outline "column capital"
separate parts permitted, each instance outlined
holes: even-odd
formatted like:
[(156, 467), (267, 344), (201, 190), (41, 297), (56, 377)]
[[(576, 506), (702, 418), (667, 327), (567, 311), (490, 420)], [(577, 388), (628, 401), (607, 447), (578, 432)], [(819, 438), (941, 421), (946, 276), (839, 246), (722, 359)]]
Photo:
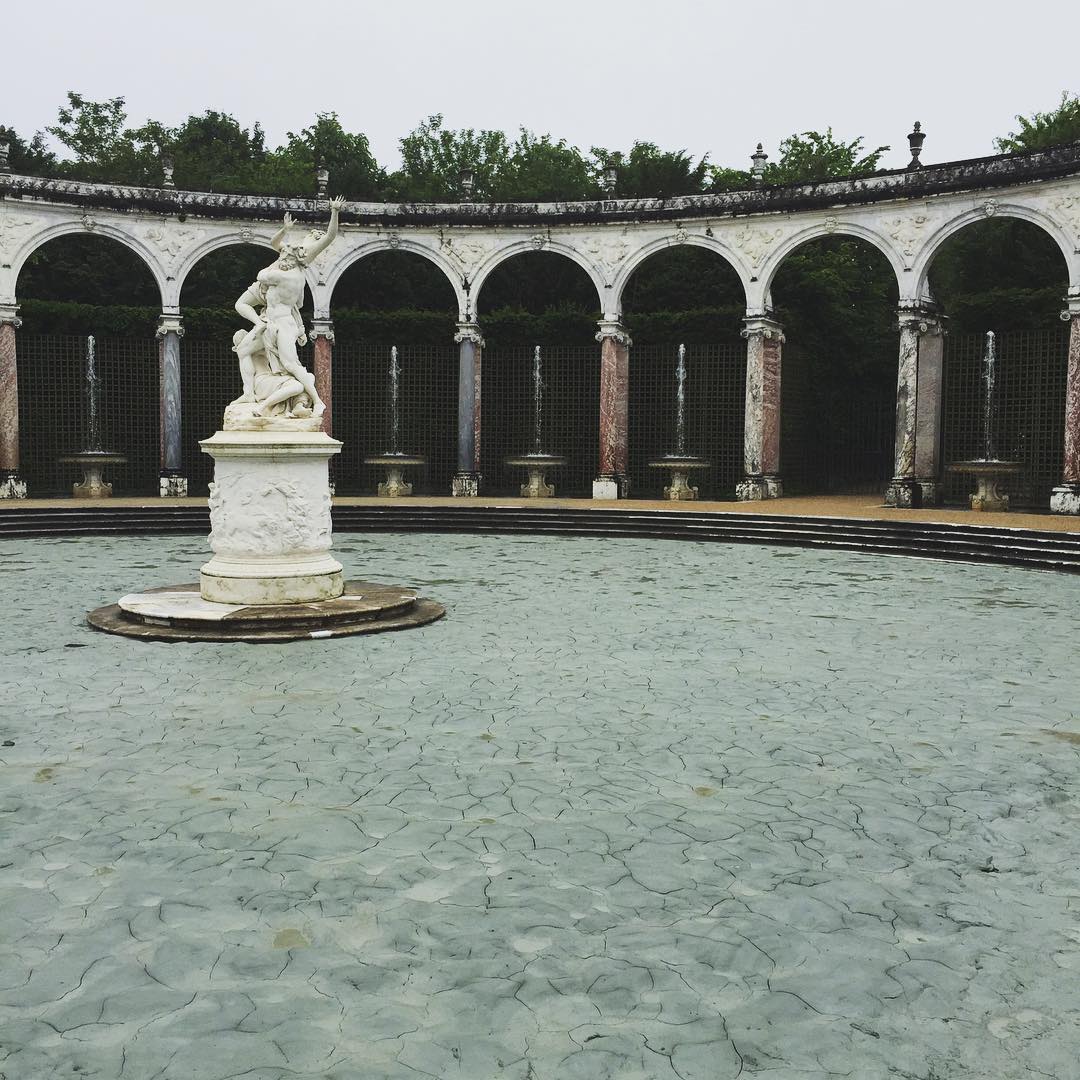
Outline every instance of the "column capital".
[(944, 332), (945, 318), (936, 307), (916, 302), (907, 303), (901, 302), (897, 310), (897, 320), (898, 328), (902, 330), (913, 330), (921, 334), (940, 334)]
[(608, 338), (614, 339), (617, 343), (626, 347), (632, 346), (632, 340), (624, 324), (616, 319), (600, 319), (597, 324), (598, 329), (595, 335), (595, 341), (602, 342)]
[(174, 333), (179, 337), (184, 336), (183, 317), (177, 314), (164, 313), (159, 316), (158, 325), (156, 332), (156, 336), (163, 337), (169, 333)]
[(22, 325), (22, 321), (18, 316), (19, 304), (14, 303), (0, 303), (0, 325), (10, 325), (17, 329)]
[(1067, 293), (1063, 300), (1066, 305), (1065, 309), (1060, 312), (1060, 317), (1062, 321), (1067, 322), (1080, 317), (1080, 286), (1074, 286), (1069, 288)]
[(313, 339), (320, 337), (326, 338), (332, 344), (335, 340), (333, 321), (329, 318), (313, 318), (309, 337)]
[(743, 320), (743, 327), (741, 331), (741, 337), (748, 338), (755, 336), (761, 336), (768, 339), (777, 339), (781, 344), (786, 340), (781, 324), (772, 317), (765, 315), (748, 315)]
[(457, 330), (454, 336), (454, 342), (459, 344), (465, 341), (469, 341), (479, 348), (483, 348), (485, 344), (479, 324), (473, 321), (465, 321), (457, 322)]

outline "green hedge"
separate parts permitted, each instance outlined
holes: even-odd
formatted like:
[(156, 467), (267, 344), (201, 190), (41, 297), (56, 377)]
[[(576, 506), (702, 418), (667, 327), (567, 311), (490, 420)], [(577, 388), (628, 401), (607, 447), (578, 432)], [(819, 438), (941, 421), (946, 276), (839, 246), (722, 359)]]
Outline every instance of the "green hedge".
[[(20, 312), (27, 334), (94, 334), (104, 337), (153, 337), (160, 313), (155, 307), (105, 306), (29, 299), (22, 302)], [(335, 334), (339, 340), (358, 340), (373, 344), (445, 344), (452, 343), (457, 321), (452, 313), (418, 310), (382, 311), (375, 312), (341, 309), (334, 311)], [(488, 345), (587, 344), (595, 339), (597, 313), (562, 308), (535, 315), (519, 309), (504, 309), (483, 315), (480, 323)], [(681, 312), (656, 312), (631, 315), (627, 320), (634, 341), (642, 344), (677, 341), (702, 344), (737, 338), (742, 312), (734, 307)], [(230, 309), (190, 308), (183, 311), (186, 334), (192, 338), (230, 340), (232, 333), (242, 325), (238, 315)]]

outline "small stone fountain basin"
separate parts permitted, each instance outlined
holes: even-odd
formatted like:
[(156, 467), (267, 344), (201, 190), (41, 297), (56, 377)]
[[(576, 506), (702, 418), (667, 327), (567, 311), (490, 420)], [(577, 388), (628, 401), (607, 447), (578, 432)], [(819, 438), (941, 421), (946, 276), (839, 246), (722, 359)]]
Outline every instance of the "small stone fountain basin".
[(378, 493), (380, 497), (399, 497), (412, 495), (412, 485), (404, 480), (404, 468), (422, 466), (427, 462), (422, 456), (388, 452), (381, 455), (375, 455), (363, 458), (364, 464), (387, 468), (387, 481), (378, 485)]
[(114, 464), (126, 464), (128, 460), (126, 456), (108, 451), (100, 450), (85, 450), (60, 457), (58, 461), (62, 464), (75, 464), (81, 466), (83, 473), (83, 482), (74, 484), (72, 490), (74, 498), (104, 498), (111, 497), (113, 493), (112, 485), (103, 479), (102, 470), (104, 466)]
[(555, 493), (555, 487), (544, 482), (546, 470), (562, 467), (566, 464), (566, 458), (560, 455), (536, 452), (506, 459), (507, 466), (527, 468), (529, 479), (520, 489), (521, 496), (525, 498), (552, 497)]
[(1009, 508), (1009, 495), (1000, 489), (1000, 484), (1006, 477), (1017, 475), (1023, 471), (1023, 466), (1020, 462), (991, 459), (975, 459), (947, 464), (946, 468), (948, 472), (970, 475), (975, 478), (978, 490), (969, 497), (972, 511), (995, 512), (1006, 512)]
[(667, 469), (671, 478), (669, 486), (664, 488), (664, 498), (670, 501), (682, 501), (698, 499), (698, 488), (689, 484), (689, 473), (710, 468), (711, 461), (692, 455), (670, 454), (648, 463), (648, 468)]

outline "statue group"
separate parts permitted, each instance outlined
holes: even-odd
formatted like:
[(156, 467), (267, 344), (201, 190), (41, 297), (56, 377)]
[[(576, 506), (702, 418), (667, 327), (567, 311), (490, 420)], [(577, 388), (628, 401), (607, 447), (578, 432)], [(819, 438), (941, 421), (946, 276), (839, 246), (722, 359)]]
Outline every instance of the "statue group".
[(297, 243), (291, 240), (294, 223), (290, 214), (285, 215), (283, 224), (270, 242), (279, 255), (275, 263), (261, 271), (235, 304), (236, 311), (252, 324), (249, 329), (234, 333), (233, 350), (238, 358), (242, 382), (242, 394), (226, 408), (224, 424), (225, 429), (273, 427), (281, 420), (308, 421), (304, 426), (319, 427), (325, 407), (317, 391), (313, 375), (300, 360), (297, 349), (308, 342), (300, 310), (305, 292), (304, 268), (332, 243), (339, 231), (339, 215), (344, 199), (338, 198), (330, 201), (330, 220), (326, 231), (312, 230)]

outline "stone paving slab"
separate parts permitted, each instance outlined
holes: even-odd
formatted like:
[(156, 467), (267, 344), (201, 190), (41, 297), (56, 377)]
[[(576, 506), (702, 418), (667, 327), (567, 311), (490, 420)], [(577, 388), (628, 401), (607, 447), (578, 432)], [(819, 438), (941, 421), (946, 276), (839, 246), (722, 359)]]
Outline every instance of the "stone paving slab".
[(350, 574), (400, 582), (446, 602), (448, 618), (407, 634), (280, 645), (153, 644), (93, 633), (83, 612), (120, 594), (192, 577), (206, 554), (202, 537), (0, 542), (6, 616), (0, 636), (0, 1070), (8, 1080), (78, 1076), (88, 1080), (369, 1080), (430, 1077), (619, 1080), (1067, 1078), (1080, 1076), (1080, 785), (1075, 633), (1080, 580), (1025, 571), (801, 550), (656, 541), (378, 534), (339, 536), (336, 552)]

